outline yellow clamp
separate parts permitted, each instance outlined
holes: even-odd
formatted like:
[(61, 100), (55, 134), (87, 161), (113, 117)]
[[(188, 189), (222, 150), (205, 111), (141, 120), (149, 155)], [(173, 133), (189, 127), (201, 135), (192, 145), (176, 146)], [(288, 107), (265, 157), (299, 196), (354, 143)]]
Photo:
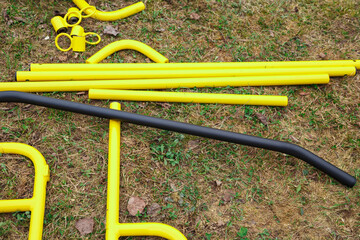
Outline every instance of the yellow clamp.
[[(101, 39), (101, 38), (98, 34), (93, 32), (89, 32), (85, 33), (83, 28), (81, 26), (77, 25), (73, 27), (71, 32), (70, 35), (66, 33), (61, 33), (56, 36), (55, 40), (55, 44), (57, 48), (61, 51), (68, 51), (72, 49), (73, 51), (78, 52), (84, 52), (85, 50), (86, 43), (93, 45), (100, 43)], [(67, 37), (70, 41), (71, 42), (70, 46), (66, 49), (60, 47), (58, 43), (59, 38), (61, 37), (63, 36)], [(87, 42), (86, 37), (90, 35), (94, 35), (97, 37), (97, 41), (93, 42), (92, 41), (88, 41)]]
[[(88, 18), (92, 16), (96, 12), (96, 8), (93, 6), (89, 6), (85, 7), (80, 10), (79, 9), (74, 7), (70, 8), (64, 17), (58, 16), (52, 18), (51, 21), (52, 24), (56, 33), (58, 34), (62, 33), (66, 33), (69, 27), (73, 27), (80, 24), (83, 18)], [(85, 10), (88, 14), (83, 15), (84, 12), (85, 14)]]
[(33, 163), (35, 169), (35, 173), (33, 193), (32, 198), (26, 199), (0, 200), (0, 213), (7, 213), (19, 211), (31, 211), (31, 215), (29, 233), (29, 240), (42, 240), (43, 222), (45, 209), (46, 189), (46, 185), (49, 180), (50, 175), (48, 166), (43, 156), (39, 151), (32, 147), (28, 145), (20, 143), (13, 143), (0, 143), (0, 154), (18, 154), (29, 158)]

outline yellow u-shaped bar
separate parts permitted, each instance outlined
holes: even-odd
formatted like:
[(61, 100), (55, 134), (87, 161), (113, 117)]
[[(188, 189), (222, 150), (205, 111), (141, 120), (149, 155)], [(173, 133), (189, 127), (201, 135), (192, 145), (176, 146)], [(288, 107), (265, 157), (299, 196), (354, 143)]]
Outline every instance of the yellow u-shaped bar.
[[(95, 12), (91, 17), (102, 21), (113, 21), (117, 20), (122, 19), (140, 12), (145, 9), (145, 7), (144, 3), (140, 2), (139, 2), (122, 9), (116, 10), (118, 11), (105, 12), (97, 10)], [(81, 9), (88, 8), (85, 11), (86, 14), (91, 14), (93, 10), (91, 9), (89, 4), (84, 0), (73, 0), (74, 3)]]
[(35, 174), (33, 194), (32, 198), (28, 199), (4, 200), (0, 200), (0, 212), (5, 213), (20, 211), (31, 211), (30, 227), (29, 232), (29, 240), (42, 240), (43, 223), (45, 207), (46, 191), (46, 185), (49, 180), (50, 175), (49, 172), (49, 168), (44, 158), (40, 152), (34, 148), (28, 145), (20, 143), (0, 143), (0, 154), (18, 154), (29, 158), (33, 163), (35, 170)]
[(147, 45), (141, 42), (134, 40), (120, 40), (107, 45), (92, 56), (86, 60), (86, 63), (98, 63), (115, 52), (126, 49), (135, 50), (143, 54), (148, 57), (152, 60), (157, 63), (168, 63), (169, 61), (166, 57), (161, 54), (154, 49)]
[[(108, 174), (107, 197), (106, 231), (106, 240), (116, 240), (122, 236), (156, 236), (165, 238), (171, 240), (186, 240), (186, 237), (178, 230), (168, 225), (160, 223), (119, 223), (120, 177), (120, 120), (110, 120), (109, 127), (109, 153)], [(111, 109), (120, 110), (120, 104), (114, 101), (110, 106)]]

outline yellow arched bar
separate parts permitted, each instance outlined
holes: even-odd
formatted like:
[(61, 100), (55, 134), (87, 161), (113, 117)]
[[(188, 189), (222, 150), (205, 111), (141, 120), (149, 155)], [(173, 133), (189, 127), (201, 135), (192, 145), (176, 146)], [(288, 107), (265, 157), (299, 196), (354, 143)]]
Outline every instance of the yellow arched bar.
[(74, 63), (62, 63), (40, 64), (30, 64), (30, 71), (108, 71), (131, 70), (176, 70), (213, 69), (229, 69), (272, 68), (303, 68), (326, 67), (355, 67), (360, 70), (360, 60), (325, 60), (323, 61), (294, 61), (272, 62), (215, 62), (193, 63), (168, 63), (164, 64), (158, 63), (100, 63), (96, 64)]
[(55, 71), (43, 72), (19, 71), (17, 73), (17, 81), (21, 82), (26, 81), (61, 81), (84, 80), (90, 81), (91, 80), (116, 80), (139, 79), (162, 79), (185, 78), (234, 77), (249, 76), (266, 76), (289, 75), (306, 75), (327, 74), (332, 77), (338, 77), (347, 75), (350, 76), (354, 76), (356, 72), (356, 67), (340, 67), (334, 68), (330, 67), (328, 68), (308, 68), (304, 69), (298, 68), (291, 68), (255, 69), (231, 69), (223, 70), (219, 69), (203, 70), (155, 70), (133, 71), (69, 71), (59, 72)]
[(121, 40), (109, 44), (100, 50), (92, 56), (85, 61), (88, 63), (93, 63), (91, 64), (97, 63), (116, 52), (122, 50), (130, 49), (131, 50), (135, 50), (143, 54), (152, 60), (157, 63), (168, 63), (169, 61), (166, 57), (161, 54), (154, 49), (147, 45), (141, 42), (134, 40)]
[(103, 99), (116, 100), (139, 101), (164, 102), (200, 103), (221, 104), (255, 105), (268, 106), (288, 106), (288, 100), (287, 96), (252, 95), (228, 94), (206, 93), (178, 92), (149, 91), (114, 90), (97, 89), (89, 89), (89, 99)]
[[(122, 9), (116, 10), (118, 11), (105, 12), (97, 10), (96, 11), (91, 17), (102, 21), (113, 21), (117, 20), (122, 19), (140, 12), (145, 9), (145, 7), (144, 3), (140, 2), (139, 2)], [(85, 11), (86, 14), (90, 14), (94, 11), (90, 8), (90, 5), (84, 0), (73, 0), (74, 3), (81, 9), (88, 8)]]
[[(186, 240), (186, 237), (178, 230), (168, 225), (160, 223), (119, 223), (120, 178), (120, 120), (110, 120), (109, 127), (109, 153), (108, 174), (107, 197), (106, 231), (106, 240), (116, 240), (122, 236), (156, 236), (165, 238), (171, 240)], [(110, 106), (111, 109), (120, 110), (120, 104), (114, 101)]]
[(40, 152), (34, 148), (28, 145), (20, 143), (13, 143), (0, 143), (0, 154), (18, 154), (29, 158), (33, 163), (35, 170), (35, 174), (33, 194), (32, 198), (28, 199), (4, 200), (0, 200), (0, 212), (5, 213), (20, 211), (31, 211), (30, 227), (29, 234), (29, 240), (42, 240), (43, 223), (45, 207), (46, 191), (46, 185), (49, 180), (50, 175), (49, 172), (49, 168), (44, 158)]
[(179, 88), (187, 88), (220, 87), (224, 87), (228, 86), (237, 87), (260, 86), (289, 85), (328, 84), (329, 82), (329, 77), (326, 73), (321, 75), (302, 75), (280, 76), (260, 76), (238, 77), (210, 78), (193, 78), (161, 79), (141, 80), (109, 80), (87, 81), (63, 81), (41, 82), (0, 82), (0, 91), (11, 91), (34, 92), (72, 91), (87, 91), (92, 88), (105, 89), (156, 89)]

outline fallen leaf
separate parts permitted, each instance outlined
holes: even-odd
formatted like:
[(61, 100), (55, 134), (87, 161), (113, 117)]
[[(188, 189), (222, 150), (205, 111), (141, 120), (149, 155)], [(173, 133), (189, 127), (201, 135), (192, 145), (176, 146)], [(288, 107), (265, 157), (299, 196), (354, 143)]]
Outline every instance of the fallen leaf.
[(25, 23), (27, 21), (23, 18), (19, 17), (14, 17), (14, 18), (16, 21)]
[(131, 197), (128, 202), (127, 209), (128, 210), (130, 215), (132, 216), (136, 216), (138, 213), (142, 213), (144, 210), (146, 206), (146, 204), (144, 200), (138, 197)]
[(191, 151), (192, 150), (199, 146), (199, 141), (197, 140), (190, 140), (188, 143), (188, 147)]
[(173, 191), (173, 192), (177, 192), (178, 190), (175, 184), (174, 183), (170, 183), (170, 186)]
[(255, 115), (261, 122), (262, 123), (266, 126), (268, 125), (268, 122), (266, 118), (263, 114), (259, 113), (255, 113)]
[(222, 185), (222, 182), (218, 180), (215, 180), (215, 183), (217, 187), (218, 187)]
[(190, 19), (197, 20), (201, 19), (200, 18), (200, 15), (194, 12), (190, 14)]
[(112, 35), (116, 37), (119, 33), (117, 27), (116, 28), (111, 25), (107, 25), (104, 30), (104, 34)]
[(230, 202), (234, 197), (234, 192), (231, 190), (226, 190), (223, 196), (223, 201), (226, 202)]
[(320, 53), (319, 56), (322, 60), (323, 58), (323, 60), (327, 58), (326, 54), (322, 53)]
[(156, 216), (160, 213), (161, 209), (161, 206), (160, 205), (156, 203), (152, 203), (147, 209), (147, 214), (150, 216)]
[(65, 55), (61, 55), (59, 56), (58, 57), (59, 61), (63, 62), (67, 61), (67, 56)]
[(310, 93), (302, 92), (300, 92), (299, 95), (301, 96), (305, 96), (310, 95)]
[(7, 11), (5, 8), (2, 13), (3, 14), (3, 18), (7, 25), (10, 26), (13, 22), (13, 20), (11, 20), (9, 14), (8, 16)]
[(165, 109), (170, 109), (171, 105), (172, 104), (167, 103), (163, 103), (159, 102), (160, 103), (156, 103), (161, 106)]
[(83, 95), (87, 94), (87, 92), (83, 91), (81, 92), (77, 92), (76, 95)]
[(296, 142), (300, 142), (297, 138), (292, 135), (291, 134), (290, 139), (291, 139)]
[(85, 219), (81, 219), (75, 223), (75, 228), (79, 231), (81, 236), (83, 236), (92, 232), (94, 227), (94, 222), (93, 218), (83, 218)]

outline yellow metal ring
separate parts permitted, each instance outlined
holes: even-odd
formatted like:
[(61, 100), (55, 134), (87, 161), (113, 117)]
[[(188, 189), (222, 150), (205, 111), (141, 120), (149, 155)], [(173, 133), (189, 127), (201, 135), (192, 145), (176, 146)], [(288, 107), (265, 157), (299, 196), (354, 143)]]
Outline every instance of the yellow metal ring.
[(86, 39), (86, 43), (93, 45), (98, 45), (96, 44), (100, 43), (101, 39), (100, 35), (96, 33), (92, 32), (87, 32), (89, 33), (85, 33), (85, 37), (89, 35), (94, 35), (99, 39), (95, 42), (87, 41)]
[[(95, 6), (88, 6), (80, 10), (81, 15), (82, 15), (82, 18), (88, 18), (92, 16), (96, 13), (97, 10)], [(89, 14), (85, 15), (83, 15), (81, 14), (87, 10), (90, 10), (88, 9), (92, 10), (94, 11)]]
[[(69, 11), (71, 12), (67, 12), (67, 13), (64, 17), (66, 23), (68, 27), (73, 27), (80, 24), (82, 20), (82, 16), (83, 17), (81, 13), (82, 12), (74, 11)], [(74, 24), (69, 24), (68, 21), (68, 17), (70, 14), (74, 14), (78, 17), (78, 21)]]
[[(61, 51), (65, 52), (70, 50), (72, 47), (72, 39), (70, 35), (66, 33), (61, 33), (57, 35), (55, 39), (55, 44), (57, 48)], [(65, 49), (61, 48), (58, 44), (58, 40), (61, 36), (65, 36), (69, 38), (71, 43), (69, 48)]]

